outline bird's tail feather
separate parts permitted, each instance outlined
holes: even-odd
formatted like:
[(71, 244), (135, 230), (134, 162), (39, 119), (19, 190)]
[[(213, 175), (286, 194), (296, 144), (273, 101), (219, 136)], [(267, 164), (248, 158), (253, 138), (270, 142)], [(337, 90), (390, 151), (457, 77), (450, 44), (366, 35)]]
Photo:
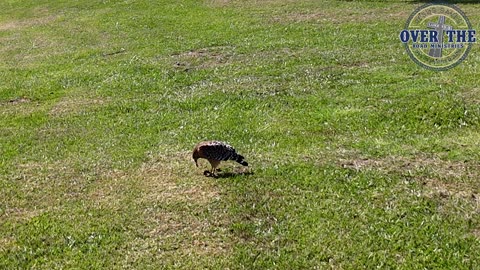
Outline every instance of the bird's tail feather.
[(241, 155), (237, 155), (237, 157), (235, 161), (239, 163), (244, 166), (248, 166), (248, 164), (245, 160), (244, 162), (244, 157)]

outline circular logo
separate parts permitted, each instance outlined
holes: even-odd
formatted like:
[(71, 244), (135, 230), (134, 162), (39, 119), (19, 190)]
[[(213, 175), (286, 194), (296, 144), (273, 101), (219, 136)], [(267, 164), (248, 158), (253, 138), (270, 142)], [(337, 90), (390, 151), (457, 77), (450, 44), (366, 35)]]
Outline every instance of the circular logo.
[(448, 4), (426, 4), (416, 9), (408, 19), (404, 30), (400, 32), (400, 40), (404, 43), (407, 53), (414, 62), (425, 68), (437, 71), (448, 70), (460, 64), (467, 56), (476, 40), (475, 33), (467, 17), (457, 6)]

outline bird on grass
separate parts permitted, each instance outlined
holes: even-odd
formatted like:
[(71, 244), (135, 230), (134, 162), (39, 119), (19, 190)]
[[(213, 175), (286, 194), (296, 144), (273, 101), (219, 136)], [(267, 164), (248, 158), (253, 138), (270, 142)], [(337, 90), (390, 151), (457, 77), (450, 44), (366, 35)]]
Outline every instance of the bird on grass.
[(236, 153), (236, 151), (233, 147), (226, 143), (219, 141), (204, 141), (197, 144), (194, 148), (192, 156), (194, 160), (197, 167), (198, 167), (198, 159), (203, 158), (208, 160), (212, 167), (211, 171), (204, 171), (204, 176), (215, 176), (216, 171), (219, 171), (218, 167), (221, 161), (233, 160), (239, 163), (244, 166), (248, 166), (248, 163), (244, 159), (242, 155)]

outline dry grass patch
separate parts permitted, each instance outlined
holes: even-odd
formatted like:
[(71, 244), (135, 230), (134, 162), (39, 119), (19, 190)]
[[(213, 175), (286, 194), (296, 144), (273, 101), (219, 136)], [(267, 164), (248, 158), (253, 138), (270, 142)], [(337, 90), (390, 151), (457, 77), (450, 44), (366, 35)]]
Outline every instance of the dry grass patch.
[(17, 165), (17, 173), (15, 180), (19, 182), (24, 193), (30, 195), (32, 199), (37, 199), (39, 204), (46, 204), (50, 206), (54, 205), (61, 201), (70, 197), (78, 197), (84, 188), (84, 178), (80, 173), (75, 170), (74, 165), (65, 160), (66, 161), (42, 162), (28, 162)]
[(49, 113), (52, 117), (53, 116), (59, 117), (72, 114), (76, 114), (84, 112), (90, 109), (103, 106), (109, 103), (109, 100), (98, 98), (87, 97), (79, 95), (69, 96), (64, 97), (57, 102), (51, 109)]
[[(47, 211), (44, 209), (30, 208), (24, 207), (26, 208), (14, 207), (12, 208), (6, 208), (4, 212), (0, 217), (4, 220), (8, 220), (11, 222), (17, 222), (26, 221), (38, 216), (42, 214)], [(0, 224), (2, 223), (1, 221)]]
[(410, 16), (411, 11), (406, 10), (398, 11), (398, 7), (396, 7), (382, 8), (372, 10), (360, 9), (362, 8), (354, 9), (345, 9), (345, 12), (340, 12), (336, 9), (327, 9), (307, 11), (297, 11), (275, 16), (273, 17), (272, 21), (276, 23), (312, 22), (321, 23), (332, 23), (336, 24), (347, 23), (376, 23), (380, 21), (389, 21), (387, 22), (405, 20)]
[(8, 103), (13, 105), (18, 104), (25, 103), (29, 103), (31, 100), (29, 98), (25, 97), (19, 97), (21, 98), (17, 98), (9, 100)]
[(460, 93), (461, 97), (466, 101), (470, 103), (479, 104), (480, 104), (480, 88), (476, 87), (477, 88), (466, 89)]
[(1, 23), (0, 24), (0, 31), (5, 31), (18, 30), (31, 27), (40, 26), (46, 25), (53, 22), (57, 19), (57, 16), (52, 15), (48, 15), (48, 16), (39, 17), (20, 20), (14, 20)]
[[(60, 210), (69, 199), (78, 197), (79, 192), (81, 192), (81, 184), (75, 176), (73, 169), (65, 162), (60, 162), (44, 163), (31, 161), (17, 164), (15, 169), (12, 169), (12, 173), (6, 181), (14, 186), (8, 189), (1, 200), (0, 207), (0, 225), (9, 224), (23, 224), (47, 212), (55, 212)], [(12, 246), (16, 246), (14, 242), (11, 242)], [(3, 241), (0, 237), (0, 242)]]
[(227, 46), (220, 46), (218, 47), (210, 47), (193, 50), (172, 55), (173, 66), (178, 70), (187, 71), (194, 69), (204, 69), (213, 68), (225, 65), (229, 63), (234, 54), (234, 48)]
[(129, 184), (132, 180), (130, 175), (124, 171), (118, 170), (112, 169), (114, 170), (107, 170), (103, 172), (99, 172), (99, 176), (95, 180), (95, 188), (91, 189), (87, 196), (88, 201), (93, 203), (95, 206), (110, 209), (120, 210), (123, 206), (122, 204), (125, 198), (125, 194), (129, 189)]
[(349, 168), (359, 171), (364, 170), (370, 170), (372, 169), (387, 172), (395, 172), (426, 171), (430, 173), (438, 175), (445, 178), (459, 178), (464, 177), (469, 178), (473, 178), (477, 176), (480, 168), (480, 164), (476, 162), (448, 161), (433, 157), (418, 156), (410, 158), (395, 156), (391, 156), (381, 159), (362, 158), (352, 159), (340, 159), (339, 162), (342, 167)]
[(220, 199), (220, 192), (215, 183), (210, 181), (201, 174), (200, 169), (196, 168), (192, 160), (190, 151), (186, 152), (181, 152), (157, 157), (148, 163), (143, 164), (139, 171), (139, 176), (142, 180), (142, 184), (147, 189), (147, 194), (152, 197), (147, 197), (148, 201), (155, 201), (163, 203), (180, 202), (205, 205), (214, 200)]
[(179, 152), (155, 157), (141, 166), (135, 176), (140, 184), (143, 195), (137, 200), (143, 214), (144, 224), (140, 230), (143, 236), (133, 243), (131, 249), (136, 250), (130, 259), (135, 260), (145, 255), (145, 249), (149, 250), (157, 258), (164, 261), (181, 256), (191, 259), (196, 257), (226, 255), (230, 250), (228, 227), (229, 222), (225, 212), (221, 206), (221, 192), (213, 178), (207, 178), (196, 172), (197, 168), (191, 163), (191, 152)]
[(390, 156), (382, 159), (371, 159), (367, 158), (351, 159), (341, 159), (339, 162), (343, 168), (349, 168), (357, 171), (368, 170), (378, 170), (387, 173), (396, 173), (407, 176), (414, 179), (426, 188), (423, 194), (429, 197), (438, 196), (442, 198), (454, 197), (471, 200), (478, 203), (478, 195), (480, 192), (480, 186), (477, 180), (480, 176), (480, 164), (476, 162), (448, 161), (433, 157), (418, 156), (411, 158)]
[(479, 239), (480, 239), (480, 228), (479, 228), (477, 229), (476, 229), (472, 231), (472, 235)]
[(479, 192), (480, 191), (478, 188), (474, 188), (470, 185), (466, 183), (458, 182), (453, 183), (451, 182), (447, 182), (437, 179), (425, 179), (423, 183), (428, 191), (424, 194), (428, 197), (434, 197), (438, 196), (442, 198), (456, 197), (459, 198), (470, 200), (478, 205), (480, 203)]
[(257, 7), (260, 5), (266, 6), (267, 5), (273, 6), (298, 3), (298, 0), (284, 0), (280, 1), (276, 0), (226, 0), (205, 0), (206, 3), (210, 5), (215, 7), (236, 6), (246, 7), (247, 6)]
[(0, 101), (0, 115), (4, 115), (5, 117), (14, 116), (23, 116), (30, 115), (43, 109), (40, 103), (32, 101), (29, 97), (21, 97), (20, 98), (16, 98), (5, 101)]
[(59, 161), (47, 161), (43, 162), (33, 161), (18, 164), (14, 174), (10, 181), (15, 181), (18, 187), (18, 192), (21, 196), (6, 198), (7, 204), (16, 205), (16, 209), (7, 209), (7, 213), (10, 212), (14, 213), (17, 219), (30, 219), (42, 213), (62, 208), (70, 202), (77, 201), (82, 201), (87, 205), (92, 206), (105, 207), (116, 209), (120, 209), (125, 196), (126, 190), (128, 190), (128, 176), (125, 172), (121, 171), (104, 168), (100, 165), (93, 165), (82, 168), (68, 160), (63, 160)]
[(8, 248), (9, 247), (14, 246), (14, 241), (15, 241), (13, 237), (2, 237), (4, 238), (0, 238), (0, 251), (2, 251), (2, 249), (7, 250)]

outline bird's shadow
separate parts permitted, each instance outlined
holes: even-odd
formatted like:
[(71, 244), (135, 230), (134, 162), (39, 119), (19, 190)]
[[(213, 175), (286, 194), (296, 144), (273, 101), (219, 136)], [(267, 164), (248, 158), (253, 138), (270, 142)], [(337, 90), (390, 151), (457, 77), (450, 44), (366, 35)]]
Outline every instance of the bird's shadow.
[(207, 177), (212, 177), (217, 179), (228, 178), (232, 178), (238, 176), (248, 175), (252, 175), (255, 173), (252, 171), (232, 172), (222, 172), (212, 175), (209, 171), (205, 171), (204, 174)]

